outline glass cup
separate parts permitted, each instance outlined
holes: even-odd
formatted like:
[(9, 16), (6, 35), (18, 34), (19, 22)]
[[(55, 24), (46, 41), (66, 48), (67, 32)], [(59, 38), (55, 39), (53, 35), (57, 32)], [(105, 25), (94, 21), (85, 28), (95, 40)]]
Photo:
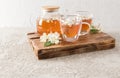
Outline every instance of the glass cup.
[[(93, 14), (89, 13), (91, 12), (85, 11), (78, 11), (76, 12), (79, 16), (80, 17), (82, 18), (82, 22), (85, 22), (90, 24), (91, 26), (93, 19)], [(85, 24), (82, 25), (81, 33), (87, 34), (86, 31), (86, 30), (89, 31), (89, 26)]]
[[(82, 18), (80, 17), (76, 14), (72, 15), (62, 15), (61, 20), (61, 21), (60, 25), (63, 39), (68, 42), (73, 42), (77, 40), (78, 40), (78, 39), (80, 35), (84, 35), (85, 34), (80, 34), (82, 26), (82, 24), (84, 24), (88, 25), (88, 26), (90, 30), (90, 24), (85, 22), (82, 22)], [(88, 33), (88, 31), (85, 32)]]

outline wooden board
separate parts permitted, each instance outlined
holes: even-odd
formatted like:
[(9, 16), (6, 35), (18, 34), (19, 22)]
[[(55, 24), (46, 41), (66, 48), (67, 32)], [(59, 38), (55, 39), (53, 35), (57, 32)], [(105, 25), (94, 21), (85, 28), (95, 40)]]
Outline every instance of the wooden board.
[(71, 43), (62, 41), (59, 45), (55, 45), (48, 47), (44, 47), (44, 43), (40, 43), (39, 39), (40, 37), (40, 35), (34, 32), (32, 33), (28, 33), (27, 35), (30, 43), (33, 49), (33, 50), (38, 58), (39, 59), (43, 59), (57, 57), (62, 56), (75, 54), (89, 52), (93, 51), (102, 50), (110, 49), (115, 47), (115, 39), (107, 34), (102, 32), (101, 33), (93, 34), (89, 34), (82, 36), (80, 36), (79, 40), (75, 42)]

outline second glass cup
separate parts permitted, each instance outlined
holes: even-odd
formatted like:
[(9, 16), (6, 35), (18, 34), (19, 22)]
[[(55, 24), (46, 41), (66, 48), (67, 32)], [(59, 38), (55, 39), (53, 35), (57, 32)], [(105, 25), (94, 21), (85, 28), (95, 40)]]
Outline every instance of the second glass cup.
[[(67, 15), (64, 15), (62, 16), (60, 21), (62, 22), (60, 23), (62, 35), (64, 40), (68, 42), (73, 42), (77, 40), (78, 40), (78, 39), (80, 35), (84, 35), (85, 34), (80, 34), (82, 26), (82, 24), (84, 24), (88, 25), (88, 26), (90, 30), (90, 24), (85, 22), (82, 22), (82, 18), (80, 17), (76, 14), (70, 15), (71, 14)], [(87, 29), (86, 32), (87, 33), (90, 31)]]
[[(76, 14), (80, 15), (78, 16), (82, 18), (82, 22), (85, 22), (90, 24), (90, 26), (93, 22), (93, 14), (88, 11), (77, 11)], [(81, 33), (87, 34), (86, 31), (88, 29), (89, 29), (88, 25), (84, 24), (82, 26)]]

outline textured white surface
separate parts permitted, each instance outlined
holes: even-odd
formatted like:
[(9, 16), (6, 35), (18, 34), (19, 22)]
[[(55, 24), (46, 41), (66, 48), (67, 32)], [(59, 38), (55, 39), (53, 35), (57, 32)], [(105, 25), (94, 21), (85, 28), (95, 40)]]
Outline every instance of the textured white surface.
[(32, 49), (27, 40), (26, 32), (34, 31), (34, 29), (20, 28), (0, 28), (0, 78), (120, 78), (120, 38), (120, 32), (114, 31), (108, 32), (110, 35), (116, 38), (116, 47), (113, 49), (101, 51), (87, 53), (79, 54), (68, 56), (50, 59), (42, 60), (37, 60)]

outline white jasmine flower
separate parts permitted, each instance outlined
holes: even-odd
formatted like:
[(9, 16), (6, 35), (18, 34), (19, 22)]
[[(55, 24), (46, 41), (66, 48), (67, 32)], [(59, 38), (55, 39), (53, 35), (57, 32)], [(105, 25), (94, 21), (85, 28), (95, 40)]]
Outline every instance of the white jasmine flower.
[(44, 34), (40, 37), (40, 42), (45, 42), (49, 41), (54, 44), (59, 44), (60, 40), (59, 42), (60, 38), (60, 34), (57, 32), (53, 33), (49, 33), (48, 36), (46, 33), (42, 33)]
[(71, 19), (66, 19), (64, 23), (65, 25), (69, 25), (71, 27), (74, 23), (75, 25), (75, 20)]
[(55, 44), (59, 44), (60, 41), (59, 40), (55, 40)]
[(46, 42), (48, 37), (46, 33), (43, 33), (42, 37), (41, 35), (40, 38), (40, 42)]
[(53, 33), (55, 34), (56, 39), (60, 38), (60, 34), (57, 32)]
[(55, 41), (57, 38), (55, 34), (56, 33), (52, 33), (48, 34), (48, 41), (51, 41), (51, 43), (55, 43)]

